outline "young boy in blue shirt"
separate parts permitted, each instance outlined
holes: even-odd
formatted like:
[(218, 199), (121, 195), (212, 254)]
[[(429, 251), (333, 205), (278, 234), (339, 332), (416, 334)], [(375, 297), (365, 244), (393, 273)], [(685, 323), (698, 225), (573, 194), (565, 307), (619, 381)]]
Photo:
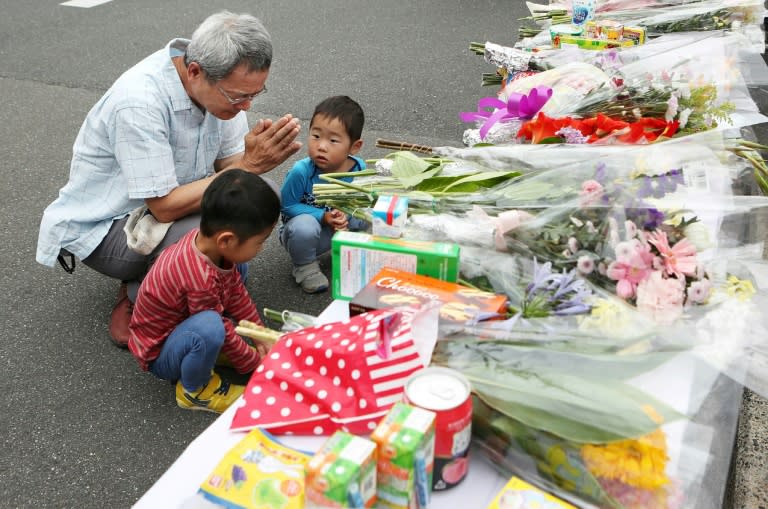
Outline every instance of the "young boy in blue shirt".
[(346, 96), (335, 96), (324, 100), (316, 107), (310, 123), (308, 145), (308, 157), (297, 162), (287, 174), (281, 189), (281, 203), (282, 223), (280, 233), (280, 242), (287, 250), (293, 262), (293, 277), (306, 293), (317, 293), (327, 290), (329, 282), (320, 269), (317, 258), (331, 249), (331, 238), (337, 230), (366, 230), (369, 225), (366, 221), (350, 216), (339, 210), (316, 204), (312, 185), (322, 182), (319, 175), (331, 173), (346, 173), (365, 169), (365, 161), (355, 156), (363, 145), (361, 135), (364, 123), (364, 113), (358, 103)]

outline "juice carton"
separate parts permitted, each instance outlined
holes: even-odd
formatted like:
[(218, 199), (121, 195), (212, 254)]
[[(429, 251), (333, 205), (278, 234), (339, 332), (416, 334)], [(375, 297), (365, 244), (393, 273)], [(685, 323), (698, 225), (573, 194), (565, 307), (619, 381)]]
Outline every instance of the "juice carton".
[(509, 509), (535, 507), (542, 509), (576, 509), (576, 507), (555, 497), (516, 477), (512, 477), (498, 494), (485, 509)]
[(455, 324), (463, 324), (470, 320), (499, 317), (506, 312), (507, 296), (483, 291), (466, 286), (444, 281), (431, 277), (385, 267), (349, 302), (350, 317), (372, 310), (400, 306), (420, 306), (435, 301), (440, 305), (439, 314), (440, 321)]
[(329, 438), (307, 464), (305, 468), (306, 476), (306, 500), (305, 505), (306, 509), (345, 508), (360, 509), (373, 506), (376, 499), (376, 444), (369, 440), (338, 430)]
[(374, 235), (396, 238), (400, 238), (407, 219), (408, 202), (408, 198), (395, 195), (379, 196), (372, 211), (372, 231)]
[(304, 466), (310, 459), (310, 455), (283, 445), (273, 439), (268, 433), (256, 428), (251, 431), (227, 453), (199, 488), (199, 493), (205, 498), (217, 504), (233, 509), (245, 509), (255, 507), (279, 507), (283, 509), (302, 509), (304, 505), (305, 481)]
[(403, 403), (396, 403), (372, 433), (371, 438), (377, 445), (378, 454), (377, 467), (377, 507), (384, 509), (423, 509), (429, 504), (434, 458), (435, 426), (435, 413)]
[(383, 267), (390, 267), (447, 281), (454, 282), (458, 279), (459, 248), (457, 244), (439, 242), (415, 241), (376, 236), (365, 233), (345, 231), (335, 232), (332, 242), (332, 295), (334, 299), (351, 300)]

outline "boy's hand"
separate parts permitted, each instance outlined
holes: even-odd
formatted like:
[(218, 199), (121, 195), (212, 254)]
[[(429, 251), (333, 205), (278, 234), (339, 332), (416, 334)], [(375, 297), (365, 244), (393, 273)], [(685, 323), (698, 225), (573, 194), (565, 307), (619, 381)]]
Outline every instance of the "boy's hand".
[(257, 341), (253, 341), (253, 347), (262, 359), (264, 359), (268, 353), (270, 348), (269, 346), (261, 342)]
[(330, 211), (325, 213), (323, 217), (324, 222), (336, 230), (346, 230), (348, 227), (348, 222), (347, 217), (345, 213), (337, 209), (333, 209)]

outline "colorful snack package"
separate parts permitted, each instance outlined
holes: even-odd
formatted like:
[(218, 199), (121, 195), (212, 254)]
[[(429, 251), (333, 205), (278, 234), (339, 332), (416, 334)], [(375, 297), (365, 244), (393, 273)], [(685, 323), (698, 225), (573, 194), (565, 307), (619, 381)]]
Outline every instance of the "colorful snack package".
[(335, 233), (332, 239), (332, 297), (336, 299), (349, 300), (366, 285), (383, 267), (390, 267), (453, 282), (457, 281), (460, 249), (457, 244), (399, 239), (370, 235), (366, 233), (346, 231), (340, 231)]
[(507, 296), (500, 294), (496, 294), (475, 289), (470, 287), (396, 269), (385, 267), (373, 277), (370, 282), (349, 302), (350, 317), (377, 309), (402, 306), (420, 306), (430, 302), (440, 302), (439, 316), (441, 321), (453, 324), (463, 324), (472, 321), (503, 317), (507, 308)]
[(343, 431), (336, 431), (306, 465), (306, 509), (342, 508), (361, 509), (373, 506), (376, 500), (376, 444), (369, 440)]
[(200, 487), (199, 491), (206, 499), (231, 509), (302, 509), (304, 505), (305, 479), (304, 472), (305, 465), (310, 459), (310, 455), (283, 445), (274, 440), (272, 436), (257, 428), (249, 432), (240, 442), (230, 449)]
[(516, 477), (512, 477), (487, 507), (486, 509), (512, 509), (534, 507), (542, 509), (576, 509), (574, 506), (551, 495)]
[(387, 509), (422, 509), (428, 506), (430, 498), (434, 460), (435, 430), (435, 416), (433, 412), (401, 403), (396, 403), (374, 431), (370, 438), (377, 444), (378, 453), (377, 468), (377, 507)]

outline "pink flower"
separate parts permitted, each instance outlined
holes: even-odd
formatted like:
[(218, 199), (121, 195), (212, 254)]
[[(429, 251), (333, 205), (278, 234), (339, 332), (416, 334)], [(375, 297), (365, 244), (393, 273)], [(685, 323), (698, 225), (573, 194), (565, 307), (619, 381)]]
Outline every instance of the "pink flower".
[(582, 183), (580, 195), (582, 197), (581, 202), (581, 206), (584, 207), (591, 205), (602, 195), (603, 187), (600, 183), (595, 180), (587, 180)]
[(577, 265), (577, 269), (580, 273), (585, 274), (590, 274), (594, 270), (595, 266), (594, 260), (589, 256), (583, 255), (578, 258)]
[(667, 324), (671, 323), (682, 314), (683, 306), (685, 285), (684, 281), (676, 278), (664, 278), (662, 271), (654, 271), (647, 279), (639, 283), (636, 290), (637, 297), (636, 302), (639, 311), (655, 319), (658, 323)]
[(622, 242), (617, 245), (617, 259), (608, 266), (607, 275), (609, 278), (617, 281), (616, 291), (618, 296), (624, 299), (632, 298), (635, 294), (638, 284), (647, 278), (651, 274), (654, 257), (647, 245), (636, 240), (632, 241)]
[(683, 275), (693, 276), (696, 272), (697, 267), (696, 250), (695, 246), (688, 239), (684, 238), (679, 241), (672, 247), (670, 247), (667, 234), (659, 229), (649, 234), (648, 242), (655, 246), (661, 257), (662, 265), (665, 272), (669, 275), (674, 275), (679, 279), (683, 279)]
[(701, 279), (703, 280), (696, 281), (691, 284), (687, 290), (688, 301), (694, 303), (701, 303), (706, 301), (710, 294), (712, 287), (711, 282), (707, 279)]

